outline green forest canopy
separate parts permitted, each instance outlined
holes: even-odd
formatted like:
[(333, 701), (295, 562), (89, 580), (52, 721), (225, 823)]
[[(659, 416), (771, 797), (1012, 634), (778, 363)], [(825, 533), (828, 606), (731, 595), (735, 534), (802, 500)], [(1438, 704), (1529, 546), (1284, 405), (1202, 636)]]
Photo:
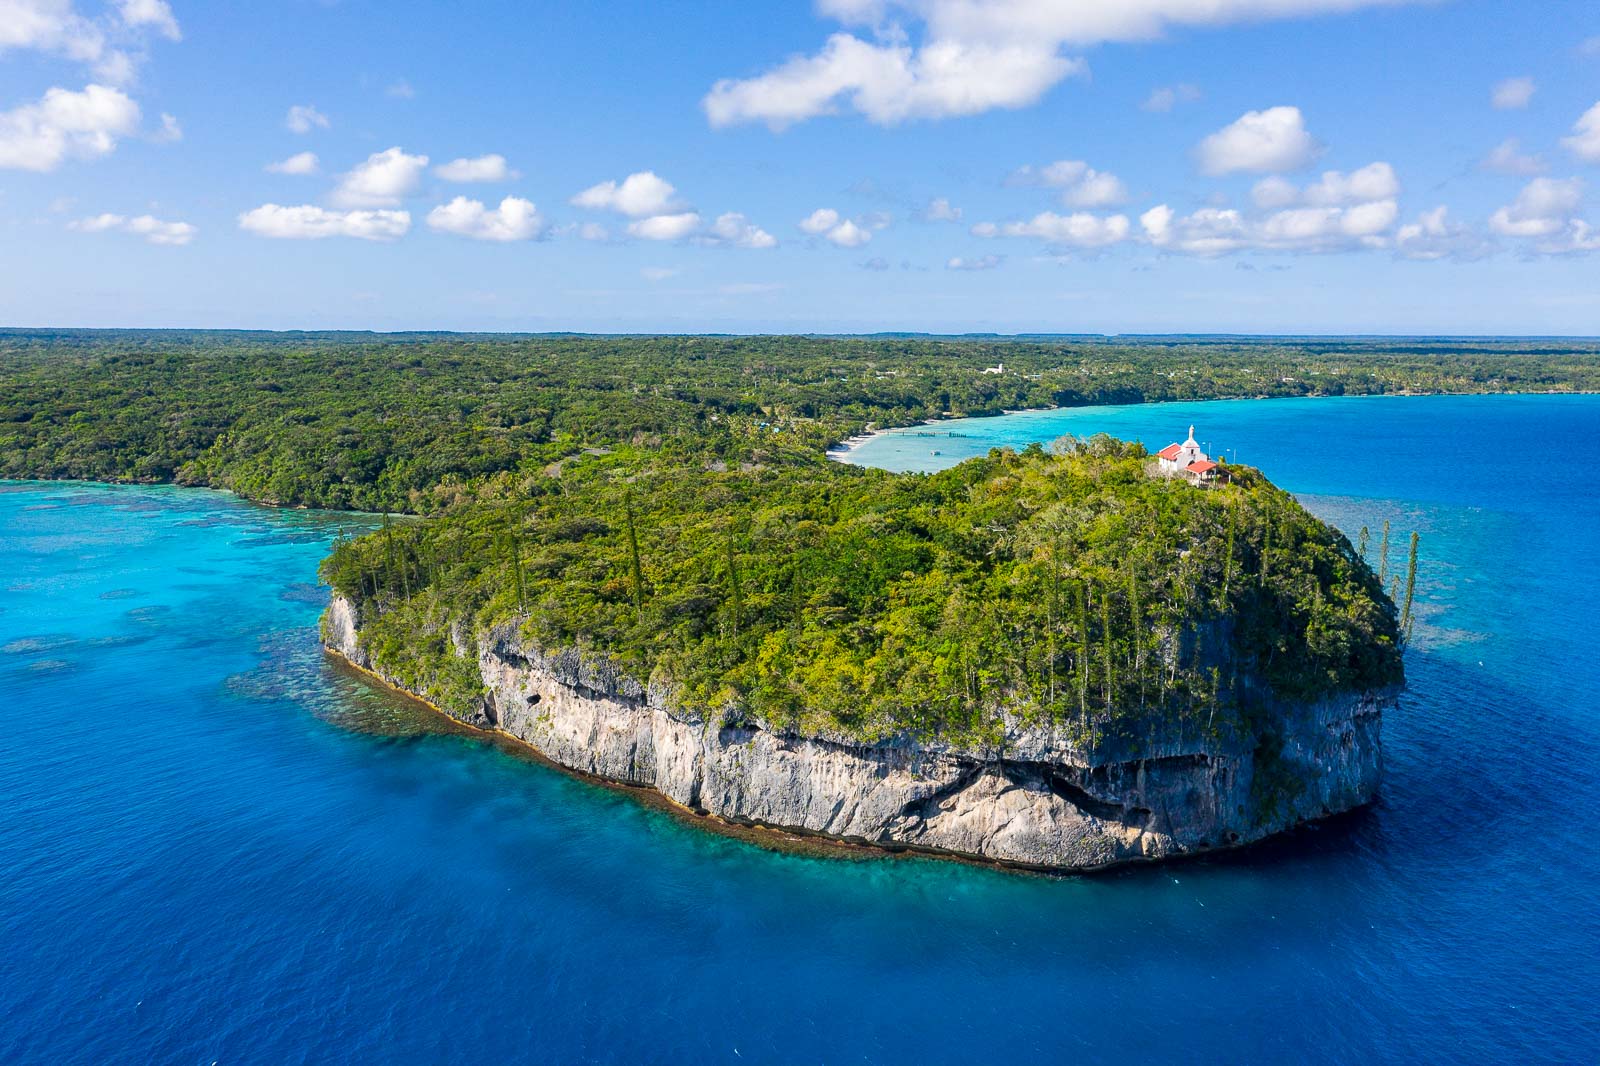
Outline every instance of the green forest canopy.
[[(868, 425), (905, 425), (930, 417), (991, 414), (1015, 408), (1189, 399), (1427, 392), (1600, 391), (1600, 348), (1593, 343), (1411, 340), (1071, 339), (728, 337), (512, 337), (465, 335), (276, 334), (187, 331), (0, 331), (0, 476), (179, 482), (230, 488), (254, 501), (429, 514), (450, 506), (464, 486), (530, 464), (553, 463), (581, 448), (650, 441), (692, 452), (727, 447), (737, 426), (764, 421), (781, 430), (761, 451), (806, 459)], [(1002, 376), (980, 372), (1001, 361), (1010, 372)]]
[(823, 447), (865, 427), (1031, 406), (1246, 396), (1600, 389), (1596, 348), (1575, 343), (927, 338), (506, 337), (0, 331), (0, 476), (212, 484), (266, 502), (427, 515), (339, 543), (323, 571), (332, 585), (361, 604), (373, 655), (384, 670), (448, 706), (472, 700), (481, 684), (473, 664), (453, 651), (451, 630), (517, 620), (537, 644), (607, 656), (637, 679), (666, 686), (686, 709), (709, 716), (754, 716), (802, 731), (880, 738), (900, 734), (996, 740), (1003, 715), (1071, 724), (1094, 737), (1159, 721), (1215, 731), (1247, 726), (1276, 701), (1396, 684), (1401, 678), (1397, 609), (1350, 544), (1249, 468), (1232, 468), (1233, 484), (1211, 492), (1148, 476), (1143, 449), (1106, 439), (988, 455), (935, 475), (896, 475), (826, 462)]

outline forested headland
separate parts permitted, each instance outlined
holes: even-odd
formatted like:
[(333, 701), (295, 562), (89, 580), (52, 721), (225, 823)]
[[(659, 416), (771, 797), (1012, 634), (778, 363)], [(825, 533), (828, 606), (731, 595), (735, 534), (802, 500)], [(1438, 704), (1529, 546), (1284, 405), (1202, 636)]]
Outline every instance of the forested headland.
[(1095, 732), (1160, 718), (1216, 730), (1242, 726), (1274, 702), (1399, 684), (1406, 617), (1354, 546), (1248, 467), (1215, 491), (1150, 477), (1144, 449), (1105, 438), (989, 455), (935, 475), (897, 475), (826, 462), (824, 447), (863, 428), (1029, 407), (1227, 397), (1600, 390), (1597, 347), (1573, 342), (1277, 341), (1220, 338), (1112, 339), (384, 336), (183, 332), (0, 331), (0, 477), (164, 481), (228, 488), (258, 502), (415, 514), (339, 543), (323, 570), (328, 582), (362, 607), (375, 663), (440, 702), (469, 698), (478, 678), (455, 649), (460, 634), (516, 618), (536, 643), (603, 656), (701, 715), (754, 716), (801, 732), (982, 738), (998, 735), (1002, 720), (1042, 716)]
[[(311, 334), (186, 331), (0, 331), (0, 477), (165, 481), (229, 488), (262, 503), (433, 514), (470, 486), (527, 465), (554, 463), (583, 448), (639, 443), (660, 454), (756, 452), (762, 461), (805, 462), (864, 427), (905, 425), (929, 418), (997, 414), (1006, 409), (1195, 399), (1426, 393), (1600, 391), (1600, 344), (1559, 341), (1283, 340), (1208, 338), (1030, 340), (965, 338), (645, 337)], [(1002, 363), (1008, 373), (986, 376), (982, 368)]]

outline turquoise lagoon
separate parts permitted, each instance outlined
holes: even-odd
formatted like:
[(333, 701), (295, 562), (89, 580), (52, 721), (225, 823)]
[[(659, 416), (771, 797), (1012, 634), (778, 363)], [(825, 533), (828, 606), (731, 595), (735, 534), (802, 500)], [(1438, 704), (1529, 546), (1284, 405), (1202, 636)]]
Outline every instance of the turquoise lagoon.
[(643, 1062), (1596, 1062), (1600, 1052), (1600, 656), (1594, 653), (1600, 592), (1600, 397), (1476, 397), (1205, 403), (1040, 412), (884, 434), (851, 453), (850, 461), (923, 470), (998, 446), (1104, 431), (1161, 446), (1195, 426), (1214, 451), (1257, 465), (1351, 535), (1362, 523), (1422, 534), (1424, 613), (1409, 660), (1411, 691), (1385, 728), (1388, 781), (1374, 808), (1236, 855), (1080, 878), (1044, 878), (918, 859), (842, 859), (773, 852), (701, 831), (628, 796), (578, 781), (475, 738), (331, 665), (317, 649), (315, 565), (349, 517), (266, 510), (202, 489), (0, 484), (0, 1061), (8, 1063)]

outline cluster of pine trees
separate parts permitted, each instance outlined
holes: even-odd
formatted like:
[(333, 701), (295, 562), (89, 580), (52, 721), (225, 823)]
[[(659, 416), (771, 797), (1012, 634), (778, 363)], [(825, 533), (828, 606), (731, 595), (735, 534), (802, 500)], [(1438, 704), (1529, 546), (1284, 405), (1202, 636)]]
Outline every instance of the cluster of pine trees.
[(684, 707), (709, 715), (747, 716), (801, 731), (876, 739), (899, 734), (998, 742), (1006, 720), (1074, 726), (1088, 739), (1152, 727), (1231, 730), (1274, 702), (1395, 684), (1401, 680), (1401, 617), (1357, 549), (1247, 467), (1234, 467), (1229, 484), (1211, 491), (1152, 476), (1142, 447), (1101, 439), (991, 454), (939, 474), (906, 476), (819, 463), (717, 470), (664, 466), (646, 449), (620, 449), (504, 486), (494, 501), (339, 542), (323, 573), (336, 590), (360, 602), (378, 663), (440, 699), (468, 700), (473, 694), (446, 635), (454, 625), (480, 631), (511, 620), (535, 645), (604, 655), (639, 680), (667, 685)]

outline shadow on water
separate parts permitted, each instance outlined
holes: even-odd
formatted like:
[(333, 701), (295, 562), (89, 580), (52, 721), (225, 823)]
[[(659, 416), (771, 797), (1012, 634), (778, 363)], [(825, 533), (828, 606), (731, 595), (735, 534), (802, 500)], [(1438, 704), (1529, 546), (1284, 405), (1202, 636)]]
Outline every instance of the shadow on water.
[[(1413, 651), (1408, 658), (1412, 681), (1397, 710), (1386, 714), (1384, 723), (1385, 779), (1374, 804), (1298, 828), (1246, 847), (1188, 857), (1180, 864), (1191, 869), (1343, 866), (1354, 856), (1434, 870), (1497, 864), (1503, 851), (1521, 848), (1528, 835), (1545, 832), (1552, 812), (1578, 801), (1600, 812), (1600, 739), (1586, 723), (1555, 711), (1484, 670), (1442, 657)], [(1146, 867), (1127, 867), (1110, 875), (1131, 876), (1150, 872)]]

